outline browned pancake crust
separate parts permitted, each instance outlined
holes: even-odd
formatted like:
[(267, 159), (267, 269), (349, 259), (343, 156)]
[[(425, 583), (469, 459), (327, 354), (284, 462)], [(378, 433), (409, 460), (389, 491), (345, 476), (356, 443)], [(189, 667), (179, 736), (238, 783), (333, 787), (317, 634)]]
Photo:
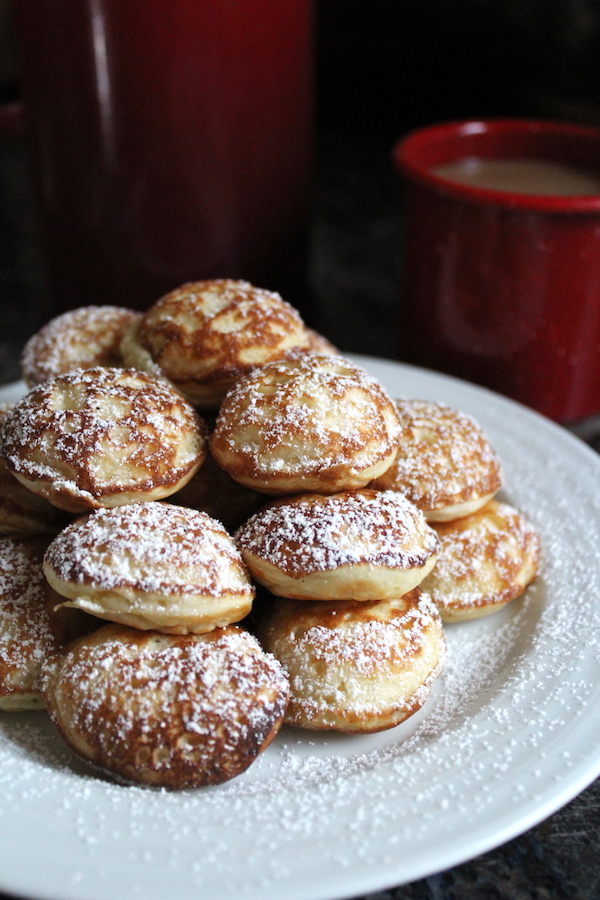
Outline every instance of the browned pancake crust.
[(430, 592), (444, 620), (449, 622), (481, 617), (497, 611), (524, 592), (526, 588), (536, 577), (540, 558), (540, 541), (535, 528), (520, 511), (506, 503), (492, 500), (486, 506), (469, 516), (447, 523), (436, 523), (434, 527), (440, 539), (440, 552), (434, 569), (424, 581), (423, 588)]
[[(372, 482), (372, 488), (400, 490), (432, 520), (451, 518), (474, 511), (478, 504), (483, 505), (502, 485), (502, 469), (499, 459), (479, 425), (467, 414), (441, 403), (408, 399), (395, 401), (400, 424), (397, 456), (388, 470)], [(464, 504), (464, 512), (455, 509)], [(452, 512), (446, 516), (448, 507)]]
[(45, 684), (49, 714), (71, 748), (83, 758), (119, 778), (151, 786), (178, 789), (220, 784), (242, 773), (273, 738), (281, 724), (288, 699), (288, 680), (280, 664), (262, 650), (256, 639), (234, 625), (207, 635), (168, 636), (109, 624), (87, 638), (76, 641), (54, 659)]
[(268, 361), (284, 357), (289, 351), (300, 349), (308, 351), (319, 343), (315, 333), (306, 328), (298, 312), (276, 293), (255, 286), (247, 282), (228, 279), (214, 279), (185, 284), (164, 296), (145, 313), (141, 322), (132, 328), (123, 340), (122, 351), (128, 364), (139, 367), (153, 374), (161, 373), (198, 407), (204, 409), (216, 408), (227, 389), (239, 376)]
[(299, 358), (269, 363), (240, 378), (227, 394), (221, 406), (210, 444), (214, 458), (234, 479), (256, 490), (275, 495), (308, 491), (330, 493), (362, 487), (376, 475), (388, 469), (396, 454), (399, 429), (394, 406), (381, 384), (360, 367), (340, 357), (309, 354)]
[(9, 469), (26, 487), (45, 497), (56, 506), (71, 512), (83, 512), (93, 508), (168, 496), (190, 479), (204, 460), (207, 450), (207, 436), (204, 424), (193, 408), (171, 387), (141, 372), (111, 368), (77, 369), (45, 382), (30, 391), (7, 416), (2, 431), (2, 450)]
[(152, 629), (166, 633), (205, 632), (240, 620), (250, 612), (255, 590), (232, 538), (219, 523), (203, 512), (160, 502), (151, 502), (97, 510), (64, 529), (49, 545), (44, 560), (44, 571), (51, 586), (64, 598), (63, 602), (105, 619), (144, 629)]
[(361, 601), (394, 598), (413, 589), (433, 567), (438, 546), (436, 534), (416, 507), (398, 492), (381, 492), (364, 489), (332, 495), (306, 494), (277, 501), (256, 514), (236, 532), (236, 540), (246, 564), (254, 578), (275, 594), (291, 598), (317, 600), (351, 599)]
[(327, 604), (275, 599), (263, 614), (258, 626), (258, 634), (265, 648), (281, 660), (290, 677), (290, 700), (285, 722), (313, 730), (335, 730), (352, 733), (369, 733), (391, 728), (410, 716), (423, 705), (446, 661), (446, 643), (440, 618), (430, 598), (417, 589), (395, 600), (361, 603), (339, 601)]
[(21, 357), (21, 367), (24, 380), (30, 388), (51, 378), (77, 368), (89, 368), (97, 366), (123, 366), (120, 344), (126, 330), (136, 321), (141, 318), (141, 314), (125, 308), (113, 306), (96, 306), (92, 305), (65, 312), (47, 323), (29, 339), (24, 348)]
[[(51, 504), (44, 498), (34, 493), (19, 482), (6, 466), (4, 460), (0, 455), (0, 535), (27, 535), (43, 534), (54, 535), (68, 523), (69, 519), (68, 515)], [(0, 405), (0, 432), (11, 407)]]
[(60, 614), (54, 612), (55, 597), (48, 587), (42, 571), (42, 561), (46, 543), (43, 539), (0, 537), (0, 709), (9, 710), (33, 709), (45, 706), (42, 691), (42, 668), (47, 658), (72, 638), (93, 628), (89, 618), (70, 611)]
[(44, 705), (41, 689), (41, 667), (47, 656), (57, 649), (50, 627), (45, 605), (45, 583), (41, 566), (45, 543), (41, 540), (20, 540), (8, 537), (0, 539), (0, 709), (36, 708)]

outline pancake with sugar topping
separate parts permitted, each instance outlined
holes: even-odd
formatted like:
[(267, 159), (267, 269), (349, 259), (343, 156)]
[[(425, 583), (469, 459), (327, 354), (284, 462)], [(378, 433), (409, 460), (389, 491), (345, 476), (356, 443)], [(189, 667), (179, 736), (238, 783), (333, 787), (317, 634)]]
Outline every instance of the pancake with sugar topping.
[(42, 708), (45, 704), (42, 689), (42, 670), (47, 658), (71, 638), (91, 629), (90, 622), (73, 611), (54, 613), (53, 606), (55, 596), (47, 584), (42, 572), (42, 561), (46, 543), (43, 539), (21, 539), (6, 537), (0, 539), (0, 710), (13, 711)]
[(471, 515), (452, 522), (434, 525), (440, 539), (440, 551), (435, 568), (423, 582), (423, 587), (431, 593), (444, 621), (451, 622), (481, 617), (495, 612), (520, 595), (536, 577), (540, 556), (540, 543), (536, 530), (520, 511), (506, 503), (492, 500), (482, 509)]
[(330, 493), (360, 488), (389, 468), (397, 453), (399, 425), (394, 405), (381, 384), (364, 370), (341, 357), (307, 355), (301, 358), (266, 364), (240, 379), (230, 390), (223, 401), (211, 439), (211, 450), (218, 463), (236, 480), (259, 491), (273, 495), (311, 491)]
[(166, 378), (174, 385), (198, 408), (215, 409), (230, 386), (239, 376), (268, 361), (281, 358), (289, 351), (297, 349), (311, 350), (315, 343), (322, 347), (315, 333), (307, 329), (298, 312), (276, 293), (253, 286), (247, 282), (227, 279), (216, 279), (185, 284), (161, 298), (144, 315), (142, 320), (132, 326), (124, 337), (121, 350), (127, 364)]
[(113, 306), (88, 306), (68, 311), (48, 322), (28, 340), (21, 355), (21, 368), (26, 385), (30, 388), (51, 378), (77, 368), (90, 368), (98, 366), (122, 366), (124, 362), (119, 348), (126, 330), (141, 318), (141, 314), (125, 308)]
[(46, 697), (50, 717), (68, 744), (79, 756), (121, 780), (170, 789), (181, 789), (220, 784), (242, 773), (270, 743), (281, 725), (288, 698), (288, 681), (282, 666), (262, 649), (255, 638), (235, 625), (203, 635), (173, 636), (141, 631), (117, 625), (107, 625), (88, 638), (76, 641), (52, 660), (46, 681)]
[(44, 561), (44, 571), (51, 586), (65, 599), (64, 605), (76, 607), (98, 617), (143, 629), (152, 629), (170, 634), (201, 633), (239, 621), (250, 612), (255, 590), (232, 538), (221, 524), (202, 512), (157, 501), (99, 510), (77, 520), (60, 533), (49, 545)]
[(2, 432), (2, 450), (9, 469), (25, 487), (42, 496), (58, 507), (71, 512), (84, 512), (90, 509), (166, 497), (180, 488), (192, 477), (204, 460), (208, 446), (205, 426), (193, 407), (169, 386), (138, 371), (99, 367), (91, 369), (78, 369), (38, 385), (16, 404), (6, 418)]
[(327, 604), (293, 600), (275, 600), (260, 622), (258, 633), (264, 647), (282, 662), (290, 677), (290, 699), (285, 722), (308, 729), (363, 733), (377, 732), (395, 726), (417, 711), (427, 698), (446, 661), (446, 642), (440, 617), (430, 598), (418, 588), (402, 597), (383, 601), (360, 603), (343, 601)]
[(401, 425), (396, 460), (385, 473), (374, 480), (370, 487), (401, 491), (423, 511), (429, 521), (448, 521), (471, 513), (487, 503), (502, 485), (502, 468), (498, 457), (481, 428), (472, 417), (441, 403), (416, 400), (397, 400), (395, 404)]
[(434, 566), (438, 545), (436, 534), (416, 507), (397, 492), (380, 492), (364, 490), (333, 495), (308, 494), (276, 502), (252, 517), (236, 533), (236, 540), (248, 568), (255, 579), (277, 595), (292, 598), (318, 600), (349, 599), (363, 601), (398, 597), (416, 587)]
[[(0, 455), (0, 535), (24, 535), (45, 534), (54, 535), (68, 523), (69, 519), (68, 515), (21, 484), (6, 466), (4, 460)], [(2, 424), (10, 411), (10, 407), (0, 405), (0, 433)]]

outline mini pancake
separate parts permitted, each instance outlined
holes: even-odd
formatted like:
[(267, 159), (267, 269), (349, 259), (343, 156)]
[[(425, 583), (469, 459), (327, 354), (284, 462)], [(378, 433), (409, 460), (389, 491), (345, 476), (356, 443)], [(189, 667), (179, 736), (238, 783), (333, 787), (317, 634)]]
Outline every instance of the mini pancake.
[(221, 524), (203, 512), (160, 502), (151, 502), (97, 510), (77, 520), (65, 529), (50, 544), (44, 558), (44, 571), (50, 585), (64, 598), (63, 605), (78, 608), (98, 617), (143, 629), (151, 629), (170, 634), (203, 633), (241, 620), (251, 610), (254, 590), (245, 566), (232, 538)]
[(282, 662), (290, 677), (290, 700), (285, 719), (286, 723), (313, 730), (333, 730), (352, 733), (371, 733), (394, 727), (414, 713), (423, 705), (446, 661), (446, 642), (440, 617), (430, 598), (418, 588), (402, 597), (383, 601), (360, 603), (343, 601), (327, 604), (293, 600), (275, 600), (258, 625), (258, 635), (264, 647)]
[(502, 471), (499, 459), (482, 430), (472, 417), (444, 404), (418, 400), (397, 400), (395, 403), (401, 426), (398, 444), (398, 453), (393, 464), (385, 473), (374, 480), (370, 487), (401, 491), (423, 511), (429, 521), (448, 521), (470, 514), (487, 503), (502, 485)]
[(237, 481), (264, 493), (277, 495), (307, 491), (330, 493), (360, 488), (389, 468), (397, 453), (399, 426), (393, 403), (380, 383), (363, 369), (340, 357), (308, 354), (300, 358), (269, 363), (240, 378), (227, 394), (222, 404), (210, 442), (212, 454), (218, 463)]
[[(28, 535), (43, 534), (54, 535), (69, 523), (68, 515), (22, 485), (6, 466), (4, 460), (0, 455), (0, 535)], [(3, 423), (9, 412), (9, 407), (0, 405), (0, 432)]]
[(416, 507), (396, 491), (382, 492), (364, 490), (333, 495), (308, 494), (276, 502), (253, 516), (236, 533), (237, 544), (252, 576), (274, 594), (290, 598), (317, 600), (351, 599), (357, 601), (388, 599), (403, 595), (418, 585), (434, 566), (438, 545), (436, 534)]
[(0, 710), (16, 711), (42, 708), (45, 704), (42, 688), (42, 669), (49, 656), (74, 637), (90, 630), (94, 627), (89, 618), (72, 610), (56, 614), (53, 609), (55, 598), (43, 576), (42, 563), (46, 540), (33, 538), (23, 539), (0, 537)]
[(95, 508), (163, 498), (175, 492), (192, 477), (204, 460), (207, 452), (207, 433), (203, 422), (193, 408), (169, 386), (138, 371), (99, 367), (85, 370), (78, 369), (38, 385), (16, 404), (5, 420), (2, 432), (2, 448), (8, 468), (24, 486), (65, 510), (76, 513)]
[(485, 616), (498, 610), (523, 593), (526, 588), (536, 577), (540, 555), (540, 543), (536, 530), (520, 511), (506, 503), (492, 500), (482, 509), (471, 515), (452, 522), (435, 524), (435, 529), (440, 539), (440, 551), (435, 568), (422, 583), (423, 588), (430, 592), (445, 622), (461, 621)]
[(247, 282), (228, 279), (214, 279), (185, 284), (161, 298), (144, 315), (142, 320), (131, 327), (123, 339), (121, 351), (127, 364), (167, 379), (199, 409), (217, 409), (227, 390), (239, 376), (266, 362), (283, 357), (288, 351), (296, 349), (310, 350), (318, 337), (305, 326), (297, 311), (276, 293), (253, 286)]
[(45, 690), (49, 715), (67, 743), (79, 756), (120, 780), (169, 789), (181, 789), (220, 784), (241, 774), (268, 745), (280, 727), (288, 699), (288, 680), (280, 663), (264, 652), (255, 638), (235, 625), (203, 635), (174, 636), (140, 631), (120, 625), (106, 625), (89, 637), (80, 639), (55, 656), (48, 667)]
[(125, 308), (114, 306), (88, 306), (68, 311), (49, 321), (27, 341), (21, 355), (21, 367), (24, 380), (29, 388), (77, 368), (90, 368), (98, 366), (123, 366), (120, 344), (127, 329), (141, 318), (141, 314)]

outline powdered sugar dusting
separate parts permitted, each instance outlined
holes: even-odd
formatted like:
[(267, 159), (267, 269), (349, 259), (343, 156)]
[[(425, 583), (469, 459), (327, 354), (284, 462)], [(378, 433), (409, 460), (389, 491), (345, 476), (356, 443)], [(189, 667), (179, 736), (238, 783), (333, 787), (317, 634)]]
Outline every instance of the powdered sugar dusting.
[(340, 726), (341, 730), (377, 731), (406, 717), (423, 703), (446, 660), (446, 645), (440, 618), (429, 596), (417, 590), (393, 601), (370, 603), (307, 604), (300, 601), (276, 601), (259, 630), (266, 647), (284, 663), (290, 677), (290, 707), (285, 717), (288, 722), (318, 727)]
[(468, 606), (477, 606), (508, 601), (519, 594), (535, 576), (540, 552), (538, 535), (532, 524), (516, 509), (508, 504), (492, 500), (480, 511), (456, 522), (437, 524), (436, 530), (440, 539), (440, 550), (434, 570), (426, 577), (423, 587), (430, 592), (439, 609), (453, 608), (462, 609)]
[(500, 458), (479, 425), (473, 417), (446, 404), (399, 398), (395, 403), (401, 425), (398, 454), (392, 466), (375, 483), (380, 487), (401, 490), (422, 509), (434, 510), (449, 505), (470, 500), (497, 491), (503, 482)]
[(3, 453), (12, 471), (34, 482), (50, 485), (55, 495), (64, 492), (93, 502), (95, 498), (129, 489), (148, 490), (157, 485), (177, 484), (201, 459), (205, 450), (206, 438), (203, 424), (193, 409), (169, 386), (137, 371), (98, 367), (89, 369), (77, 369), (39, 385), (27, 394), (7, 416), (2, 429)]
[(427, 524), (421, 512), (401, 494), (393, 491), (381, 492), (359, 491), (326, 497), (311, 495), (274, 505), (256, 514), (236, 532), (236, 539), (240, 547), (281, 568), (292, 576), (335, 569), (340, 566), (365, 563), (381, 566), (406, 568), (421, 565), (434, 553), (438, 545), (436, 534)]
[(165, 295), (144, 314), (139, 334), (139, 343), (166, 375), (177, 383), (222, 381), (236, 377), (253, 366), (281, 356), (291, 347), (307, 347), (310, 336), (298, 312), (277, 293), (256, 287), (247, 282), (228, 279), (215, 279), (186, 284)]
[(215, 783), (238, 774), (250, 764), (284, 711), (287, 694), (287, 678), (279, 663), (263, 652), (255, 638), (239, 628), (226, 628), (207, 636), (170, 637), (108, 626), (84, 643), (73, 645), (48, 665), (46, 690), (50, 715), (73, 745), (91, 748), (87, 754), (98, 766), (105, 766), (125, 778), (182, 787)]
[(52, 541), (46, 553), (45, 562), (63, 582), (93, 586), (107, 591), (130, 585), (141, 592), (159, 592), (163, 594), (197, 593), (201, 591), (249, 593), (250, 589), (248, 577), (240, 555), (231, 537), (219, 523), (203, 512), (158, 502), (150, 502), (96, 511), (67, 527)]
[(121, 307), (109, 306), (88, 306), (65, 312), (51, 320), (30, 338), (23, 349), (21, 357), (21, 366), (25, 380), (31, 386), (75, 368), (88, 368), (99, 365), (112, 366), (123, 364), (118, 347), (126, 329), (135, 321), (141, 318), (141, 314)]
[(340, 483), (344, 484), (344, 472), (357, 473), (392, 456), (399, 431), (398, 421), (391, 401), (381, 384), (364, 370), (339, 357), (306, 355), (295, 359), (273, 362), (253, 371), (235, 384), (228, 393), (221, 408), (211, 443), (214, 454), (219, 462), (235, 476), (236, 467), (252, 471), (258, 476), (293, 474), (301, 476), (332, 470)]
[(6, 537), (0, 539), (0, 695), (2, 699), (18, 694), (37, 692), (41, 690), (40, 672), (42, 664), (50, 652), (57, 647), (44, 604), (45, 596), (45, 581), (42, 571), (43, 542)]

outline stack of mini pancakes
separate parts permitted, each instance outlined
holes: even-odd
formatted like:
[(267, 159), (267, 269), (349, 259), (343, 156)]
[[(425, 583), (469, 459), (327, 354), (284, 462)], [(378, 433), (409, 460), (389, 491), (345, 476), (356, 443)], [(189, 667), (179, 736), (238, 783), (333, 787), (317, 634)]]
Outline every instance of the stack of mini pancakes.
[(285, 722), (302, 728), (367, 733), (396, 726), (423, 705), (447, 658), (443, 622), (491, 613), (522, 593), (538, 572), (539, 544), (535, 530), (519, 511), (493, 498), (503, 483), (500, 461), (473, 419), (438, 403), (391, 399), (378, 381), (341, 355), (277, 294), (240, 281), (222, 279), (187, 284), (164, 296), (144, 314), (115, 307), (86, 307), (55, 318), (30, 339), (21, 355), (28, 392), (14, 407), (1, 411), (0, 539), (0, 709), (46, 708), (62, 736), (79, 756), (117, 779), (171, 789), (218, 784), (245, 771)]

